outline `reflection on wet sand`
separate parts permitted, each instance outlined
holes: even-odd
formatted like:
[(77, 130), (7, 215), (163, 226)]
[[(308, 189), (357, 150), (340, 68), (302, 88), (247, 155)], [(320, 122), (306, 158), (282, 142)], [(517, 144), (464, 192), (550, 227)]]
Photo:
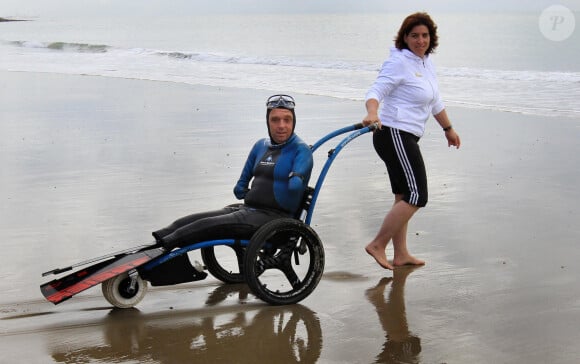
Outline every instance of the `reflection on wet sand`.
[[(407, 278), (409, 274), (420, 267), (407, 267), (396, 267), (393, 272), (393, 277), (383, 277), (376, 286), (367, 290), (366, 293), (367, 299), (374, 305), (383, 329), (386, 335), (386, 340), (381, 351), (376, 357), (375, 363), (420, 363), (419, 355), (421, 351), (421, 345), (420, 338), (412, 334), (408, 326), (405, 307), (404, 286)], [(385, 295), (385, 289), (390, 282), (391, 288), (387, 298)]]
[[(234, 295), (244, 299), (249, 292), (246, 285), (221, 285), (210, 294), (204, 309), (181, 311), (172, 311), (167, 314), (142, 314), (138, 309), (112, 309), (104, 320), (93, 325), (102, 328), (104, 340), (96, 342), (77, 342), (72, 349), (70, 345), (61, 345), (62, 340), (55, 340), (51, 350), (54, 361), (64, 363), (73, 363), (97, 361), (110, 363), (133, 362), (181, 363), (194, 361), (198, 363), (255, 363), (259, 362), (314, 363), (318, 360), (322, 349), (322, 333), (319, 319), (313, 311), (301, 305), (277, 306), (242, 304), (218, 306), (221, 302)], [(79, 329), (78, 337), (82, 337), (82, 329)]]

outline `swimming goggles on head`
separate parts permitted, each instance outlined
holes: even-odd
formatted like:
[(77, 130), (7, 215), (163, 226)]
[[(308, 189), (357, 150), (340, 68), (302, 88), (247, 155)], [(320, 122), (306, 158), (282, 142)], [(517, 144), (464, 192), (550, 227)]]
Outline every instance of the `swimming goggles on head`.
[(282, 108), (291, 110), (295, 108), (295, 103), (294, 98), (288, 95), (281, 94), (277, 94), (269, 97), (266, 103), (267, 109)]

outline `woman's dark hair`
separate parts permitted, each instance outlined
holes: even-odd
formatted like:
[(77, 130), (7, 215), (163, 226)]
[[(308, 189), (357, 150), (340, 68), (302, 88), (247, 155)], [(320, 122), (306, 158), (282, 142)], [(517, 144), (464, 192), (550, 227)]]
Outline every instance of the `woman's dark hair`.
[(409, 49), (408, 45), (405, 42), (404, 38), (409, 35), (412, 30), (415, 26), (422, 25), (426, 26), (428, 29), (430, 37), (430, 43), (428, 48), (425, 54), (427, 55), (433, 53), (438, 44), (437, 27), (431, 18), (427, 13), (423, 12), (418, 12), (408, 16), (403, 22), (395, 39), (395, 46), (400, 50), (405, 49)]

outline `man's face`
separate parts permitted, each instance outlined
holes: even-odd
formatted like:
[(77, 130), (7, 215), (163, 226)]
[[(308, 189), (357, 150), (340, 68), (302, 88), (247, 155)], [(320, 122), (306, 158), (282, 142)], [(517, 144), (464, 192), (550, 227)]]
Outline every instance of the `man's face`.
[(275, 143), (280, 144), (284, 143), (289, 139), (292, 134), (294, 122), (293, 119), (293, 115), (291, 111), (286, 109), (280, 109), (276, 108), (271, 110), (269, 114), (268, 123), (270, 133), (271, 137)]

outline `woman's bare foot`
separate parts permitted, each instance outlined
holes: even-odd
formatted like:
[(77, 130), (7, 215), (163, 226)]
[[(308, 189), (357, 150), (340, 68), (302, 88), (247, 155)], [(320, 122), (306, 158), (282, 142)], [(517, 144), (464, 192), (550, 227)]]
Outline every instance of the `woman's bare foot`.
[(410, 255), (406, 255), (408, 256), (394, 258), (393, 263), (394, 266), (417, 265), (425, 265), (425, 261), (422, 260)]
[(394, 268), (388, 261), (386, 256), (385, 249), (382, 247), (375, 245), (371, 243), (365, 247), (365, 251), (375, 259), (378, 264), (382, 267), (386, 269), (393, 270)]

